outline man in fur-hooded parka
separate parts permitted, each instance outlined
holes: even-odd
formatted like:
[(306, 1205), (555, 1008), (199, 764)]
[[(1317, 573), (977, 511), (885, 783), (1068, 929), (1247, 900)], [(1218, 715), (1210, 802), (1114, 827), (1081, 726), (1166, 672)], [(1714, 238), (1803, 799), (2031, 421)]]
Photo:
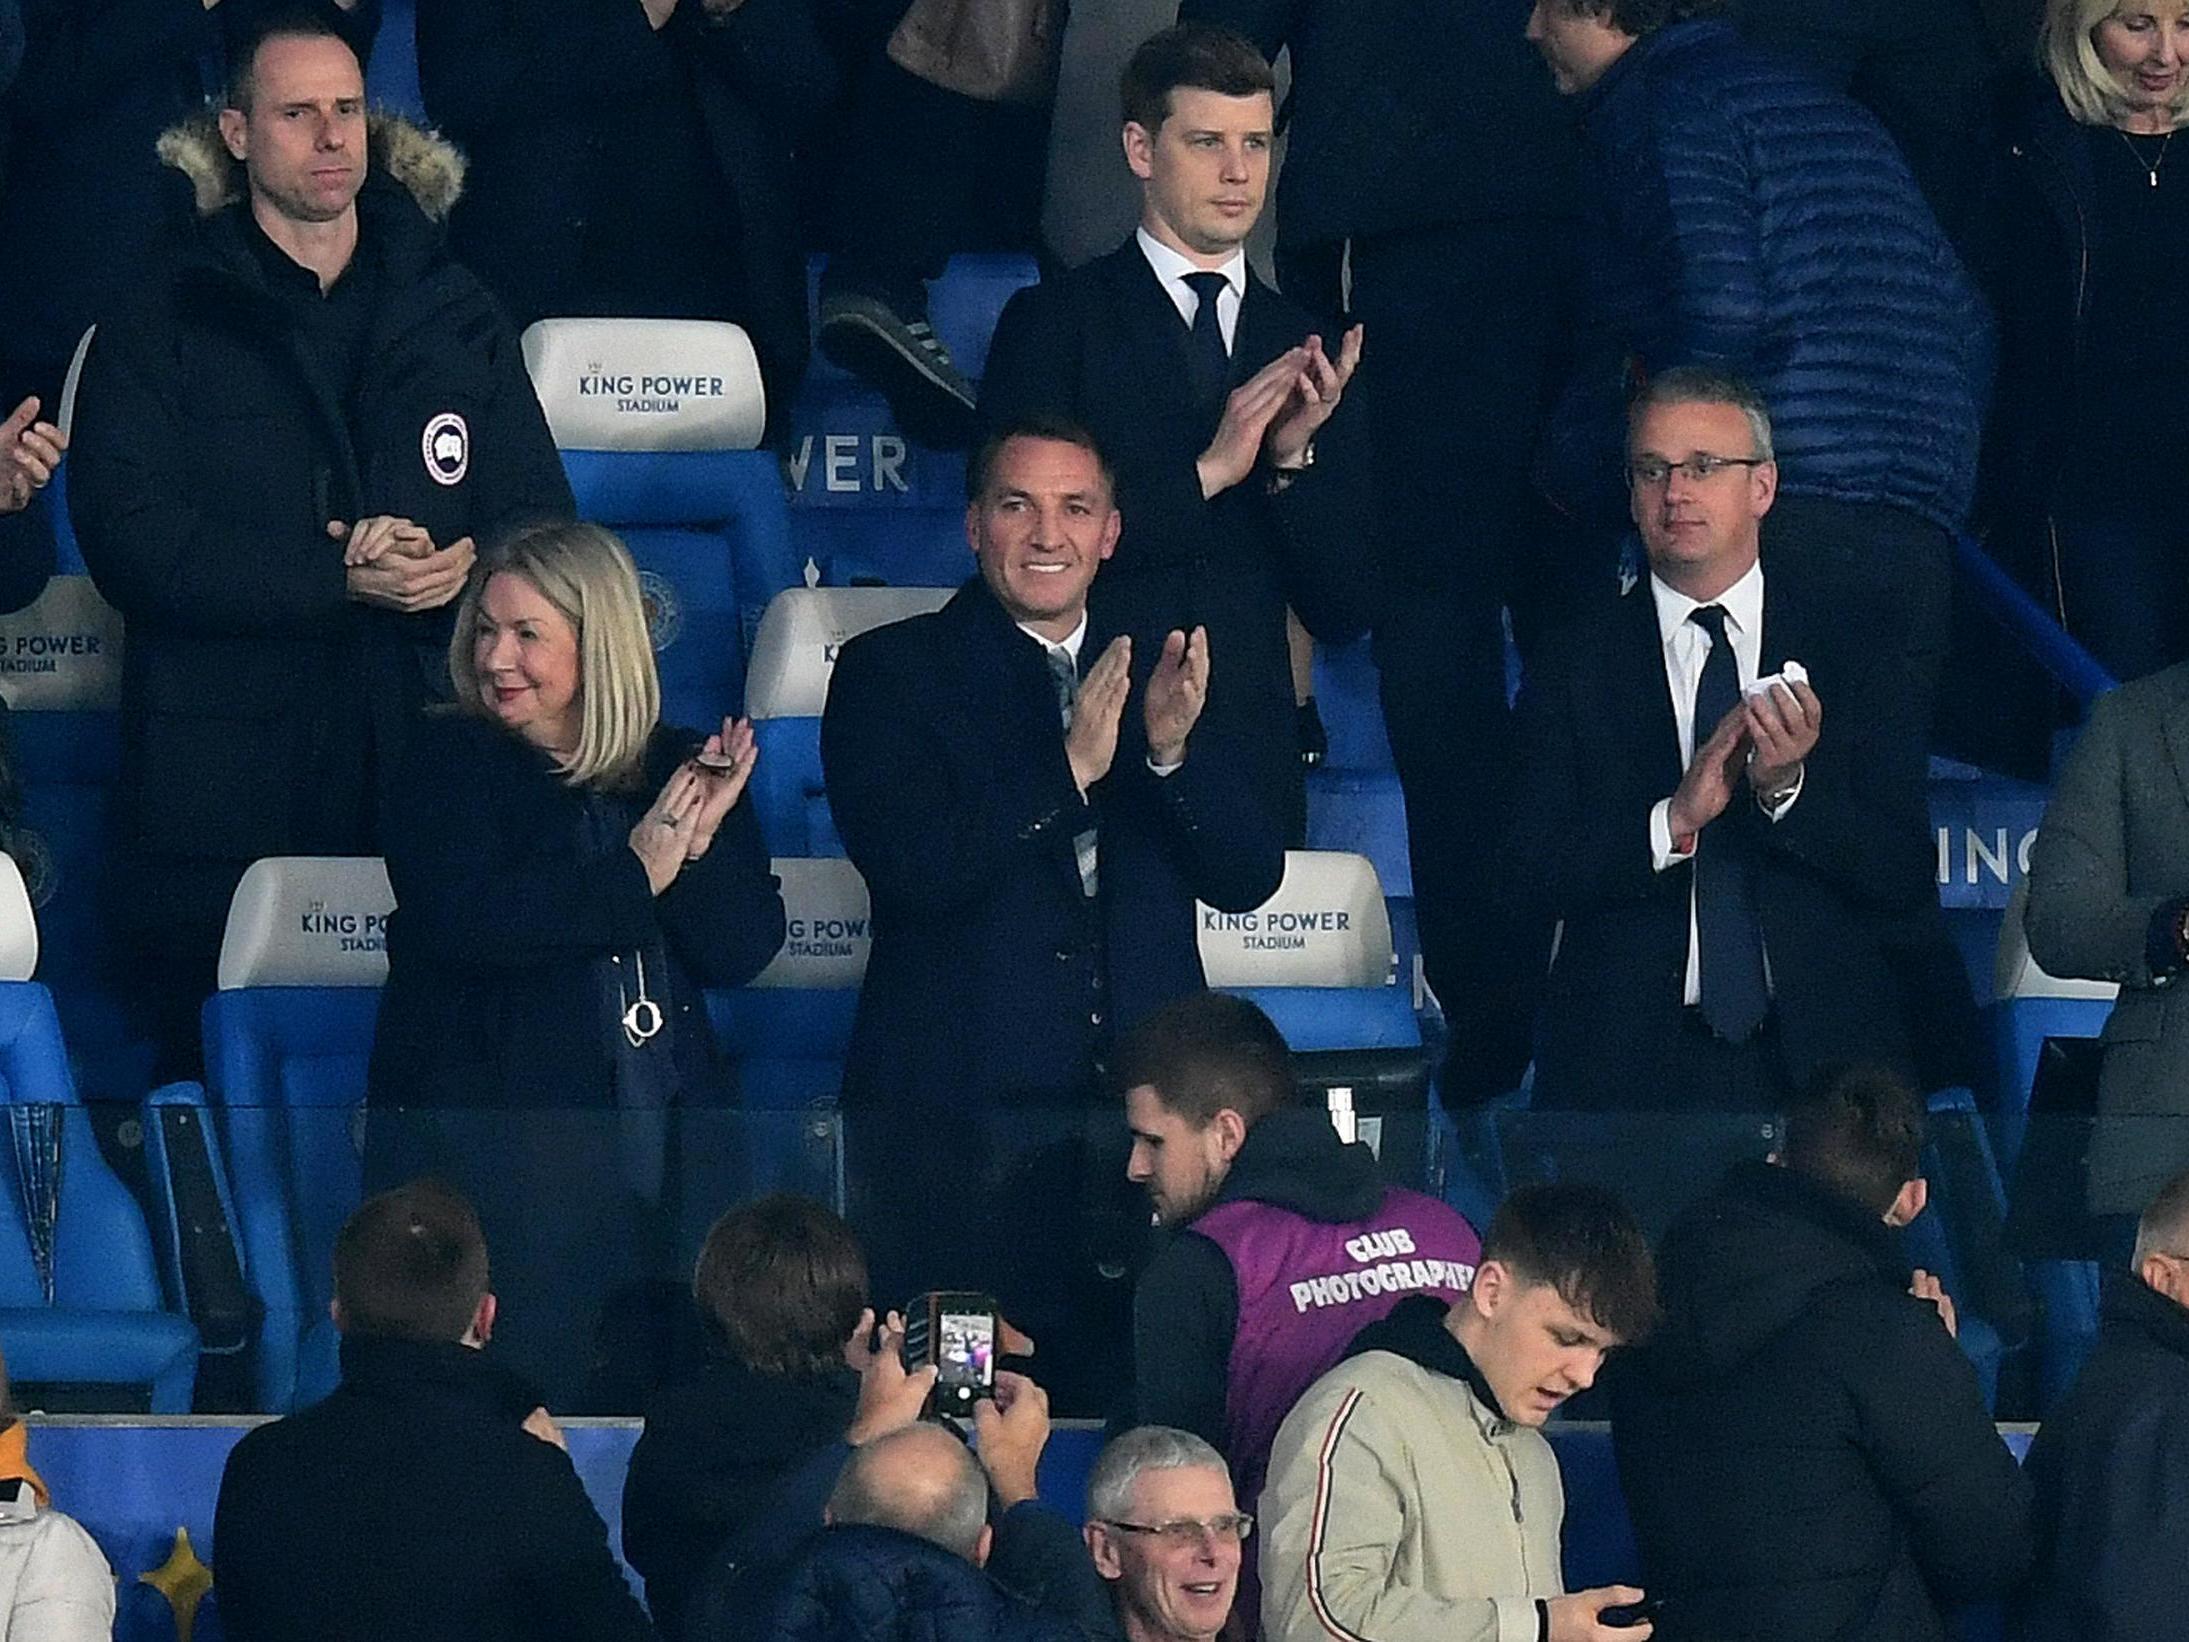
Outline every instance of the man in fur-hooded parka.
[(72, 516), (91, 575), (126, 621), (122, 771), (115, 818), (134, 983), (162, 1052), (161, 1076), (189, 1075), (198, 1001), (210, 986), (228, 899), (245, 864), (262, 855), (375, 853), (380, 790), (421, 707), (446, 693), (451, 611), (473, 552), (520, 523), (573, 515), (571, 495), (513, 335), (479, 282), (449, 257), (439, 224), (459, 191), (461, 160), (436, 138), (391, 118), (366, 119), (358, 59), (333, 31), (308, 21), (281, 23), (243, 56), (225, 108), (167, 132), (159, 153), (194, 184), (196, 210), (149, 258), (138, 289), (94, 334), (77, 402), (69, 480)]

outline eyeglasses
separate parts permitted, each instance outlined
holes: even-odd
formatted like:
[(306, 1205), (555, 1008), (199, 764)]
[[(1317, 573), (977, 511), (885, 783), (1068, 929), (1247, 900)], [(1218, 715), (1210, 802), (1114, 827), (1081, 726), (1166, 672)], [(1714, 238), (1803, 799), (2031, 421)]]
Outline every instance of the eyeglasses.
[(1694, 483), (1704, 482), (1731, 468), (1756, 468), (1772, 459), (1761, 457), (1745, 458), (1699, 453), (1679, 462), (1670, 462), (1654, 457), (1637, 458), (1628, 465), (1627, 474), (1630, 485), (1637, 489), (1650, 490), (1665, 487), (1675, 471)]
[(1125, 1532), (1152, 1536), (1167, 1547), (1177, 1549), (1199, 1546), (1204, 1539), (1216, 1540), (1231, 1539), (1243, 1542), (1251, 1533), (1254, 1521), (1250, 1514), (1234, 1513), (1205, 1519), (1179, 1518), (1153, 1525), (1100, 1518), (1107, 1527)]

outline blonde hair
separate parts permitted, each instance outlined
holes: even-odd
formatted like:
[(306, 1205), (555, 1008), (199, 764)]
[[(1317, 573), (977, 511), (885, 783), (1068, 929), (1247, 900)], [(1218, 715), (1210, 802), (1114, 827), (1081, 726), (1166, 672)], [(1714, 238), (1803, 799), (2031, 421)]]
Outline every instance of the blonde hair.
[[(2048, 0), (2039, 48), (2040, 62), (2072, 117), (2084, 125), (2113, 125), (2130, 107), (2129, 91), (2101, 61), (2092, 38), (2096, 27), (2119, 11), (2122, 0)], [(2189, 120), (2189, 84), (2172, 108), (2172, 124), (2177, 127)]]
[(636, 569), (622, 541), (602, 527), (582, 522), (536, 526), (521, 531), (480, 554), (458, 606), (450, 645), (449, 668), (456, 703), (465, 711), (491, 718), (474, 660), (475, 631), (486, 583), (504, 571), (521, 577), (574, 628), (579, 648), (579, 736), (575, 749), (558, 762), (568, 785), (615, 790), (634, 787), (642, 782), (646, 747), (661, 715), (658, 677)]

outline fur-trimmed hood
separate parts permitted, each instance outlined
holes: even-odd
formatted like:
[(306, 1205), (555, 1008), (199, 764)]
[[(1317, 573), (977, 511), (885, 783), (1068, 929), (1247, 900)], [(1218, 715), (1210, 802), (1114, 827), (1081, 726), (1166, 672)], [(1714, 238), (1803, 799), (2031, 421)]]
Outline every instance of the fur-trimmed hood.
[[(375, 174), (401, 184), (431, 221), (443, 223), (461, 194), (466, 167), (463, 154), (436, 133), (392, 112), (374, 111), (368, 119), (368, 185)], [(162, 133), (155, 147), (161, 162), (183, 174), (191, 183), (197, 214), (206, 218), (245, 198), (243, 165), (231, 156), (219, 132), (217, 111), (208, 108)]]

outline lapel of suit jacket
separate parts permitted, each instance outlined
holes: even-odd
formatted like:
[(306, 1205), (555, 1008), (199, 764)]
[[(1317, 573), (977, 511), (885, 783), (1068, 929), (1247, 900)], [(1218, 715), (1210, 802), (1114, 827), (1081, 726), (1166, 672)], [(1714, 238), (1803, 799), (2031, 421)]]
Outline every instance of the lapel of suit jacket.
[(1120, 332), (1139, 356), (1133, 375), (1142, 382), (1170, 385), (1161, 390), (1165, 398), (1192, 381), (1188, 327), (1134, 236), (1106, 260), (1106, 274), (1117, 308)]
[(1235, 388), (1281, 354), (1305, 340), (1304, 335), (1294, 334), (1286, 328), (1278, 296), (1249, 269), (1231, 355), (1231, 383)]
[[(1615, 746), (1646, 751), (1647, 764), (1623, 752), (1620, 760), (1635, 767), (1649, 785), (1664, 787), (1660, 797), (1673, 791), (1684, 770), (1665, 649), (1650, 578), (1646, 572), (1620, 598), (1623, 618), (1613, 625), (1623, 651), (1614, 666), (1614, 679), (1632, 679), (1635, 688), (1616, 688), (1606, 710), (1624, 713), (1616, 722), (1619, 732)], [(1708, 733), (1698, 725), (1698, 735)]]
[[(966, 708), (976, 724), (991, 714), (1000, 714), (1002, 734), (990, 752), (998, 760), (1045, 758), (1053, 755), (1063, 739), (1054, 683), (1043, 645), (1018, 627), (982, 578), (975, 576), (955, 595), (948, 609), (959, 616), (969, 652), (961, 675), (972, 697)], [(1060, 831), (1062, 848), (1051, 852), (1052, 862), (1077, 893), (1080, 883), (1076, 847), (1070, 833)], [(1078, 658), (1078, 672), (1083, 676), (1099, 652), (1088, 649), (1095, 637), (1091, 621)]]

